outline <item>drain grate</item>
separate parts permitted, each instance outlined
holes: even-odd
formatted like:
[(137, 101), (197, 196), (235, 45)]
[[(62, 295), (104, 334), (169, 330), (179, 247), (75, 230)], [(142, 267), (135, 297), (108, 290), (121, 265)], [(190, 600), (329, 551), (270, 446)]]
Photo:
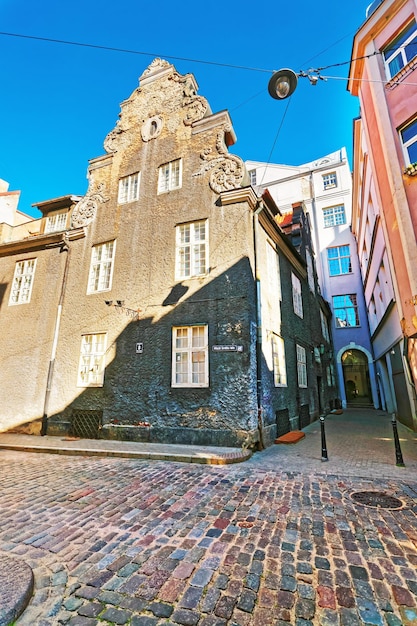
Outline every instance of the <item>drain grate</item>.
[(357, 503), (362, 505), (380, 508), (391, 509), (399, 509), (403, 507), (403, 503), (397, 498), (387, 494), (383, 492), (375, 491), (363, 491), (361, 492), (355, 492), (351, 494), (351, 499)]

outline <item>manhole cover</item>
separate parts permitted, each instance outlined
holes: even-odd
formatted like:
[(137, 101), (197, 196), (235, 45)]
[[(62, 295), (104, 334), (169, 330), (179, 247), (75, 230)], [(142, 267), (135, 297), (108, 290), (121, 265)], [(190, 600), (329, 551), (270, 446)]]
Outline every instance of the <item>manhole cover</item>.
[(385, 493), (376, 491), (363, 491), (361, 492), (355, 492), (351, 495), (351, 499), (357, 503), (362, 505), (388, 509), (397, 509), (402, 508), (403, 504), (399, 499)]

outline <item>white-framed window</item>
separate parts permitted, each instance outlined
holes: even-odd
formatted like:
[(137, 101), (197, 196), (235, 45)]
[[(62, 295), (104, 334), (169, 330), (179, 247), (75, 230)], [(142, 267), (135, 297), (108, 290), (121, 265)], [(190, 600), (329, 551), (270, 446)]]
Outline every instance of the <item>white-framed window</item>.
[(287, 380), (284, 342), (283, 338), (277, 335), (273, 334), (271, 339), (272, 355), (273, 368), (274, 382), (275, 387), (280, 387), (287, 386)]
[[(400, 130), (400, 136), (404, 154), (406, 166), (417, 162), (417, 118), (416, 118)], [(417, 42), (416, 45), (417, 48)]]
[(257, 184), (257, 176), (256, 169), (252, 170), (251, 170), (248, 172), (249, 176), (250, 184), (253, 186)]
[(61, 231), (66, 229), (67, 217), (68, 213), (66, 211), (65, 213), (61, 213), (47, 216), (45, 224), (45, 233), (49, 233), (54, 232)]
[(298, 386), (302, 388), (307, 388), (307, 371), (306, 352), (305, 348), (297, 344), (296, 346), (297, 358), (297, 370)]
[(208, 387), (209, 380), (208, 369), (208, 325), (189, 326), (173, 327), (172, 332), (172, 387)]
[(390, 43), (385, 46), (382, 50), (387, 78), (391, 79), (417, 55), (417, 28), (416, 23), (413, 19)]
[(107, 337), (106, 333), (95, 333), (82, 335), (77, 386), (81, 387), (102, 386), (104, 381), (105, 359)]
[(327, 173), (322, 175), (323, 185), (324, 190), (337, 187), (337, 179), (336, 172), (330, 172), (332, 173)]
[(328, 324), (327, 319), (325, 315), (322, 310), (320, 310), (320, 314), (321, 326), (322, 334), (324, 338), (327, 342), (330, 342), (330, 338)]
[(118, 197), (118, 203), (123, 204), (138, 200), (139, 196), (140, 176), (140, 171), (135, 173), (124, 177), (119, 180)]
[(280, 271), (279, 257), (277, 251), (268, 240), (266, 243), (267, 269), (268, 281), (269, 285), (269, 289), (273, 295), (278, 297), (279, 300), (282, 300)]
[(336, 328), (350, 328), (359, 326), (360, 324), (358, 309), (357, 298), (356, 294), (346, 294), (342, 295), (333, 296), (333, 309)]
[(176, 279), (179, 280), (203, 275), (207, 272), (208, 264), (208, 224), (207, 220), (202, 220), (176, 226)]
[(158, 176), (158, 193), (163, 193), (180, 188), (182, 184), (182, 159), (178, 159), (165, 164), (164, 164), (159, 167)]
[(329, 270), (329, 275), (333, 276), (351, 273), (352, 271), (350, 251), (350, 247), (348, 243), (347, 245), (332, 247), (327, 249), (328, 264)]
[(107, 291), (111, 289), (111, 285), (115, 251), (115, 241), (110, 241), (93, 247), (91, 261), (88, 288), (87, 293), (89, 294), (103, 291)]
[(345, 224), (346, 222), (345, 208), (343, 204), (322, 209), (323, 213), (324, 227), (333, 227)]
[(302, 318), (303, 318), (303, 310), (302, 291), (301, 282), (299, 278), (292, 272), (292, 286), (293, 306), (295, 314)]
[(28, 303), (30, 302), (36, 264), (36, 259), (27, 259), (29, 260), (20, 261), (16, 263), (9, 302), (9, 305), (14, 305)]

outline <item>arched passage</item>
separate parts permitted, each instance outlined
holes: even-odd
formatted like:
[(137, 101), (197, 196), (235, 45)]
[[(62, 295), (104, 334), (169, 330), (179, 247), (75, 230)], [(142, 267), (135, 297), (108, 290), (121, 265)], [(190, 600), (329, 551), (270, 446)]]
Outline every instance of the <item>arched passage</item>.
[(355, 349), (348, 349), (343, 353), (341, 358), (343, 373), (343, 377), (347, 404), (351, 405), (366, 404), (372, 405), (372, 394), (370, 380), (368, 360), (366, 355), (362, 351)]

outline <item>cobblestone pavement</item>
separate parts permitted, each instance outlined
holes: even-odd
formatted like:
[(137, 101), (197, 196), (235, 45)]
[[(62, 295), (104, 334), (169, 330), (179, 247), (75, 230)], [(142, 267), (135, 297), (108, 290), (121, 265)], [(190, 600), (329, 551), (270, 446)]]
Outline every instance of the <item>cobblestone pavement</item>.
[[(305, 439), (294, 446), (277, 446), (254, 455), (250, 461), (236, 465), (217, 466), (112, 458), (58, 456), (3, 450), (0, 454), (2, 477), (0, 496), (0, 555), (24, 560), (34, 571), (35, 585), (34, 596), (16, 626), (100, 626), (110, 624), (127, 624), (131, 626), (193, 625), (204, 626), (334, 626), (380, 625), (409, 626), (417, 624), (417, 478), (410, 469), (417, 460), (414, 437), (407, 449), (406, 468), (397, 468), (391, 460), (377, 461), (378, 450), (369, 475), (367, 461), (373, 457), (368, 442), (364, 464), (343, 473), (347, 460), (335, 455), (336, 440), (329, 420), (329, 463), (321, 463), (317, 425), (309, 426)], [(352, 495), (362, 491), (391, 496), (388, 508), (360, 504)], [(352, 458), (361, 454), (361, 445), (345, 445), (344, 449)]]

